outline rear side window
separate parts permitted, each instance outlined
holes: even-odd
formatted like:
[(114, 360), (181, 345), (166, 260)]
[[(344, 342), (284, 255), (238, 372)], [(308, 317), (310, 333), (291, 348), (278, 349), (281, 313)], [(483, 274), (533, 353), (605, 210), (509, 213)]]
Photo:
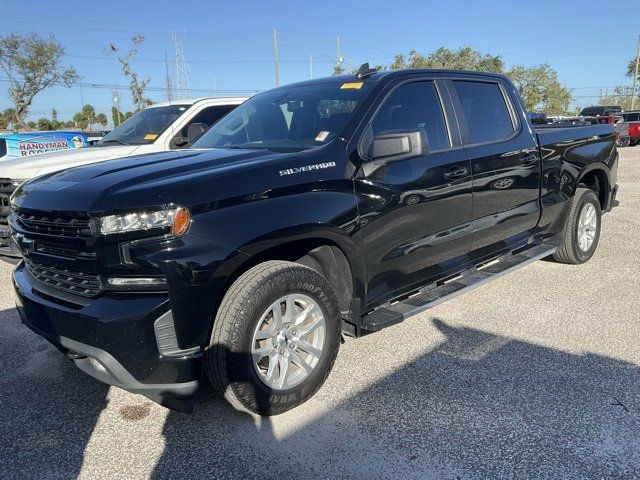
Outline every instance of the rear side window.
[(514, 125), (502, 92), (498, 84), (481, 82), (465, 81), (452, 81), (462, 107), (462, 113), (468, 129), (468, 144), (475, 144), (500, 141), (510, 136), (514, 131)]
[(387, 132), (398, 130), (413, 131), (421, 129), (426, 132), (430, 151), (445, 149), (450, 146), (444, 117), (440, 100), (434, 85), (431, 81), (409, 83), (400, 86), (387, 98), (373, 121), (372, 126), (374, 136)]

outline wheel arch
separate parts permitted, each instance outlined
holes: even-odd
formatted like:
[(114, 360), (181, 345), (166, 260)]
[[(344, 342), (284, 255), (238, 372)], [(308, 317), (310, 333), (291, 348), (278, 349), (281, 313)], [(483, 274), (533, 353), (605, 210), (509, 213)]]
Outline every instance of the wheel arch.
[(575, 196), (575, 191), (580, 187), (585, 187), (595, 191), (598, 197), (602, 211), (605, 210), (610, 193), (611, 188), (610, 183), (609, 174), (604, 165), (595, 165), (589, 165), (581, 174), (575, 184), (575, 187), (573, 193)]
[(352, 322), (357, 322), (360, 311), (360, 300), (363, 296), (364, 286), (362, 280), (364, 276), (362, 271), (363, 265), (357, 254), (357, 248), (350, 238), (342, 234), (334, 235), (325, 230), (323, 236), (313, 232), (298, 233), (278, 242), (265, 240), (257, 241), (246, 247), (239, 249), (244, 255), (235, 258), (234, 263), (225, 265), (223, 274), (225, 278), (216, 301), (213, 318), (214, 318), (227, 291), (241, 275), (258, 264), (271, 260), (279, 260), (295, 262), (316, 270), (326, 278), (333, 287), (338, 297), (343, 318)]

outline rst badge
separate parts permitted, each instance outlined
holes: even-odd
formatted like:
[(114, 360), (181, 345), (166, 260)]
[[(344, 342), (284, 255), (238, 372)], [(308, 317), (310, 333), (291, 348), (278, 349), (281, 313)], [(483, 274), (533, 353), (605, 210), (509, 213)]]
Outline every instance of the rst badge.
[(330, 168), (337, 166), (335, 162), (327, 162), (323, 163), (298, 167), (294, 167), (279, 171), (280, 176), (283, 176), (318, 170)]

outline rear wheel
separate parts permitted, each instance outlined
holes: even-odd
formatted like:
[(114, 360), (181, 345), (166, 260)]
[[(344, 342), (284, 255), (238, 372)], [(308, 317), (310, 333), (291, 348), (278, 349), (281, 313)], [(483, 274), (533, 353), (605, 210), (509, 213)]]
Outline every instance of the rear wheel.
[(598, 197), (593, 190), (585, 188), (578, 188), (573, 198), (571, 207), (565, 228), (563, 245), (553, 255), (555, 260), (563, 263), (574, 264), (580, 264), (589, 260), (593, 255), (598, 245), (601, 226), (601, 209)]
[(620, 138), (620, 139), (616, 141), (617, 146), (621, 148), (629, 147), (631, 143), (630, 138), (626, 137), (627, 138)]
[(340, 317), (337, 297), (327, 280), (315, 270), (299, 264), (280, 261), (269, 261), (252, 268), (240, 277), (228, 290), (221, 304), (215, 320), (211, 341), (205, 356), (205, 368), (212, 385), (235, 407), (263, 415), (280, 414), (306, 401), (321, 387), (332, 368), (340, 343)]

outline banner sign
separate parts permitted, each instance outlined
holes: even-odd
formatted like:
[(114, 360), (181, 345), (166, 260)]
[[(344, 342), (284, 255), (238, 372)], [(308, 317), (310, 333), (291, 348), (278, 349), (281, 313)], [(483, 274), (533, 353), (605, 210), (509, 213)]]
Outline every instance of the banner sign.
[(4, 159), (20, 157), (29, 157), (46, 153), (64, 150), (84, 147), (88, 145), (87, 139), (85, 134), (81, 132), (66, 132), (53, 131), (49, 132), (36, 132), (20, 133), (0, 135), (0, 157)]

